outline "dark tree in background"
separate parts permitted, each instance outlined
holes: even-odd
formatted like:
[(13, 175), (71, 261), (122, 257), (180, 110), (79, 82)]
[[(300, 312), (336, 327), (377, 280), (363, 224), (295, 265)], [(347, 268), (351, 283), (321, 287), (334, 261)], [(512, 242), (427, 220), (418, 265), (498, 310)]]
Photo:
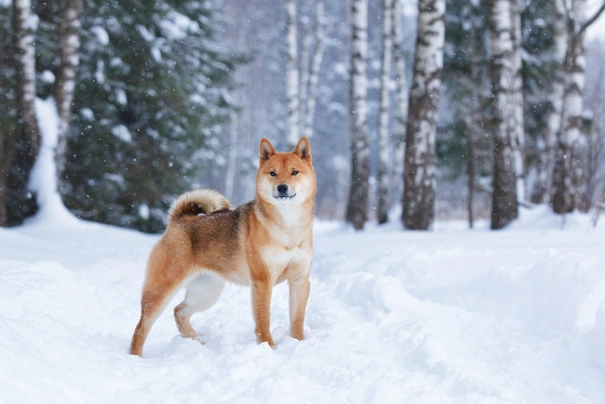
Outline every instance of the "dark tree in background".
[[(552, 23), (545, 26), (542, 30), (547, 29), (545, 38), (541, 38), (535, 35), (540, 28), (535, 26), (528, 33), (535, 43), (535, 49), (552, 49), (551, 54), (547, 55), (545, 66), (550, 77), (546, 77), (548, 85), (546, 94), (533, 104), (537, 106), (546, 105), (544, 117), (536, 122), (537, 135), (536, 150), (537, 159), (536, 170), (536, 180), (530, 195), (532, 203), (550, 203), (552, 179), (557, 143), (557, 135), (561, 127), (563, 100), (565, 85), (565, 75), (563, 71), (563, 65), (567, 48), (567, 42), (568, 38), (567, 31), (565, 4), (565, 0), (555, 0), (551, 1), (539, 1), (541, 8), (533, 10), (528, 6), (528, 19), (529, 23), (545, 15), (544, 10), (550, 11)], [(537, 78), (536, 83), (543, 81)]]
[(444, 54), (444, 94), (452, 110), (451, 119), (441, 119), (437, 142), (437, 154), (442, 183), (447, 182), (457, 184), (456, 180), (465, 173), (466, 177), (466, 207), (469, 227), (473, 228), (478, 204), (486, 205), (487, 191), (481, 184), (489, 183), (492, 171), (492, 139), (486, 124), (491, 117), (487, 108), (491, 94), (491, 89), (488, 65), (488, 51), (487, 8), (485, 2), (474, 3), (463, 0), (453, 0), (448, 3), (446, 14), (446, 44)]
[(412, 83), (410, 93), (405, 152), (403, 211), (402, 220), (406, 229), (415, 230), (427, 230), (434, 219), (436, 154), (435, 147), (437, 124), (437, 111), (440, 93), (443, 67), (443, 52), (445, 33), (444, 21), (445, 7), (445, 0), (420, 0), (418, 6), (418, 32), (414, 62)]
[(155, 232), (163, 227), (165, 211), (174, 196), (192, 187), (194, 176), (216, 160), (218, 137), (223, 135), (230, 111), (229, 94), (230, 78), (238, 59), (215, 41), (216, 29), (212, 23), (214, 10), (210, 4), (193, 1), (180, 1), (176, 7), (167, 2), (154, 2), (152, 6), (136, 1), (109, 2), (88, 0), (85, 9), (94, 12), (83, 15), (81, 63), (74, 103), (73, 129), (68, 144), (68, 155), (74, 157), (67, 161), (65, 175), (70, 186), (64, 193), (65, 204), (76, 214), (87, 219)]

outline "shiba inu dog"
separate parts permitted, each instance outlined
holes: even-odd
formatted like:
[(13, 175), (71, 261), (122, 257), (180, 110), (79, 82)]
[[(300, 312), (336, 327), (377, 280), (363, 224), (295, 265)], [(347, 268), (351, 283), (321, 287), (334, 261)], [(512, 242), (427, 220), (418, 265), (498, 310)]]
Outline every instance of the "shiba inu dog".
[(289, 287), (289, 308), (291, 337), (304, 340), (304, 316), (310, 289), (309, 278), (313, 253), (312, 246), (312, 231), (316, 181), (309, 140), (303, 136), (293, 152), (277, 152), (269, 141), (263, 138), (260, 143), (260, 159), (256, 179), (256, 195), (254, 200), (233, 210), (228, 200), (216, 191), (203, 189), (184, 193), (172, 205), (168, 213), (168, 229), (150, 253), (141, 301), (141, 316), (133, 335), (130, 347), (130, 354), (142, 356), (144, 342), (153, 324), (174, 295), (182, 287), (186, 288), (185, 299), (173, 310), (178, 329), (184, 337), (199, 338), (189, 322), (194, 313), (207, 309), (216, 303), (227, 281), (251, 286), (253, 316), (257, 341), (275, 347), (270, 331), (270, 305), (273, 286), (287, 279)]

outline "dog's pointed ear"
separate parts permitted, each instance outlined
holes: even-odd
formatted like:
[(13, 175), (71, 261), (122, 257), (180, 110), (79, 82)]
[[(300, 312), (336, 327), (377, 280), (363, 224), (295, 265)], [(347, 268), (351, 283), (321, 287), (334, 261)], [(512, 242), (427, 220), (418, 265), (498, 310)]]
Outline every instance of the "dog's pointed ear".
[(302, 137), (299, 141), (294, 151), (294, 153), (298, 155), (301, 159), (309, 162), (310, 164), (312, 161), (311, 148), (310, 143), (307, 137)]
[(274, 148), (270, 142), (265, 138), (262, 138), (260, 143), (259, 154), (260, 158), (260, 162), (261, 164), (265, 162), (271, 158), (272, 156), (276, 154), (276, 152)]

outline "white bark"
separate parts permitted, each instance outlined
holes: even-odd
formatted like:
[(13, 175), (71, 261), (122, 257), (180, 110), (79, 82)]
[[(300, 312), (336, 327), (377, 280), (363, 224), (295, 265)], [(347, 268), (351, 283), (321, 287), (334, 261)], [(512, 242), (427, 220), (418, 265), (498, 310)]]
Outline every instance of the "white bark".
[(324, 12), (324, 0), (316, 0), (315, 15), (315, 47), (310, 61), (309, 72), (308, 87), (306, 93), (305, 108), (305, 112), (303, 120), (303, 135), (309, 138), (313, 136), (313, 130), (316, 102), (316, 92), (319, 79), (319, 75), (325, 49), (326, 40)]
[(406, 66), (403, 52), (404, 48), (404, 40), (402, 23), (401, 18), (403, 14), (403, 7), (402, 0), (394, 0), (394, 11), (391, 16), (393, 20), (392, 22), (393, 38), (393, 57), (395, 72), (396, 89), (397, 99), (397, 111), (396, 115), (398, 124), (400, 128), (399, 132), (404, 134), (407, 119), (408, 107), (408, 86), (406, 74)]
[(239, 148), (238, 143), (238, 127), (239, 115), (237, 111), (231, 111), (230, 117), (229, 140), (229, 152), (227, 158), (227, 168), (225, 176), (225, 195), (229, 200), (233, 200), (234, 196), (234, 186), (238, 163), (238, 154)]
[[(553, 179), (553, 191), (552, 202), (553, 210), (558, 213), (571, 212), (579, 207), (581, 188), (584, 182), (582, 169), (574, 164), (579, 160), (574, 154), (576, 146), (583, 135), (581, 129), (582, 121), (583, 97), (585, 82), (585, 60), (583, 44), (583, 34), (588, 24), (595, 21), (595, 16), (590, 19), (590, 23), (584, 23), (584, 17), (586, 6), (586, 0), (572, 0), (571, 7), (568, 11), (568, 45), (563, 68), (565, 77), (562, 116)], [(604, 10), (600, 9), (599, 14)]]
[(295, 147), (299, 139), (299, 126), (300, 122), (299, 111), (299, 83), (297, 38), (296, 13), (296, 0), (286, 0), (286, 33), (288, 60), (287, 71), (287, 90), (288, 112), (288, 131), (287, 140), (288, 144), (291, 148)]
[(395, 128), (396, 137), (392, 155), (393, 167), (392, 178), (398, 181), (401, 187), (404, 172), (404, 158), (406, 128), (408, 109), (408, 95), (409, 91), (406, 73), (406, 64), (404, 56), (404, 38), (402, 17), (403, 15), (403, 0), (394, 0), (394, 10), (392, 14), (393, 46), (393, 61), (396, 97), (395, 116), (396, 123)]
[(494, 166), (494, 191), (492, 197), (492, 229), (498, 229), (503, 227), (518, 216), (518, 201), (522, 186), (519, 185), (522, 177), (522, 159), (523, 119), (518, 104), (522, 102), (520, 75), (520, 59), (518, 45), (517, 13), (516, 0), (491, 0), (489, 11), (491, 42), (491, 76), (493, 96)]
[(523, 85), (522, 72), (521, 45), (522, 36), (521, 31), (521, 17), (519, 7), (519, 0), (510, 0), (511, 6), (511, 19), (513, 47), (512, 59), (513, 63), (513, 98), (514, 96), (513, 112), (514, 116), (513, 120), (514, 130), (513, 128), (515, 146), (513, 151), (515, 168), (517, 196), (518, 201), (525, 201), (525, 165), (524, 161), (525, 155), (524, 112), (524, 99), (522, 89)]
[(410, 96), (406, 138), (403, 213), (402, 218), (406, 229), (421, 230), (429, 229), (434, 217), (435, 181), (435, 149), (437, 114), (443, 67), (443, 51), (445, 35), (444, 17), (445, 11), (445, 0), (420, 0), (418, 6), (418, 34), (415, 53), (412, 85)]
[(82, 4), (81, 0), (63, 0), (61, 3), (61, 19), (59, 27), (59, 47), (58, 49), (60, 66), (56, 82), (55, 97), (59, 119), (59, 124), (58, 141), (55, 153), (56, 166), (59, 185), (66, 162), (67, 144), (70, 126), (71, 108), (73, 101), (76, 82), (77, 69), (79, 65), (79, 56), (80, 40), (79, 35), (81, 27), (80, 17), (82, 8)]
[(351, 185), (346, 217), (347, 221), (353, 224), (355, 230), (362, 230), (367, 219), (367, 210), (369, 191), (369, 157), (370, 153), (368, 137), (367, 116), (367, 25), (368, 0), (349, 0), (350, 10), (349, 18), (350, 30), (350, 51), (351, 57), (349, 95), (349, 117), (351, 137)]
[[(15, 43), (17, 58), (17, 92), (18, 116), (21, 135), (25, 140), (27, 144), (27, 150), (24, 151), (25, 156), (20, 156), (27, 159), (27, 164), (31, 167), (37, 155), (40, 142), (40, 134), (35, 112), (36, 83), (35, 82), (35, 59), (34, 36), (31, 29), (31, 0), (14, 0), (13, 4), (14, 12), (15, 38)], [(27, 181), (27, 177), (23, 180)]]
[(378, 152), (379, 156), (377, 180), (378, 184), (378, 204), (377, 208), (378, 222), (382, 224), (388, 222), (389, 198), (389, 169), (390, 165), (389, 118), (390, 96), (389, 85), (390, 79), (392, 52), (393, 42), (392, 38), (393, 34), (392, 26), (393, 20), (393, 0), (383, 0), (382, 25), (382, 40), (380, 101), (378, 131)]

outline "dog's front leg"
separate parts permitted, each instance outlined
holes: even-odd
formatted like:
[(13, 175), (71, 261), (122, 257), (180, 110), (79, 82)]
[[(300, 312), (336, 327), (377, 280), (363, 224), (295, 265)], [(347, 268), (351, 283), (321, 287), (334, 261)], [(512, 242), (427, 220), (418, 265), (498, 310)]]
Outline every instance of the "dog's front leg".
[(267, 342), (272, 348), (276, 348), (270, 332), (270, 309), (272, 290), (273, 285), (269, 276), (257, 276), (252, 278), (252, 306), (254, 318), (256, 324), (255, 331), (258, 343)]
[(299, 340), (303, 340), (305, 338), (304, 333), (304, 322), (306, 306), (310, 290), (310, 284), (308, 275), (303, 275), (293, 278), (288, 278), (289, 290), (289, 307), (291, 336)]

